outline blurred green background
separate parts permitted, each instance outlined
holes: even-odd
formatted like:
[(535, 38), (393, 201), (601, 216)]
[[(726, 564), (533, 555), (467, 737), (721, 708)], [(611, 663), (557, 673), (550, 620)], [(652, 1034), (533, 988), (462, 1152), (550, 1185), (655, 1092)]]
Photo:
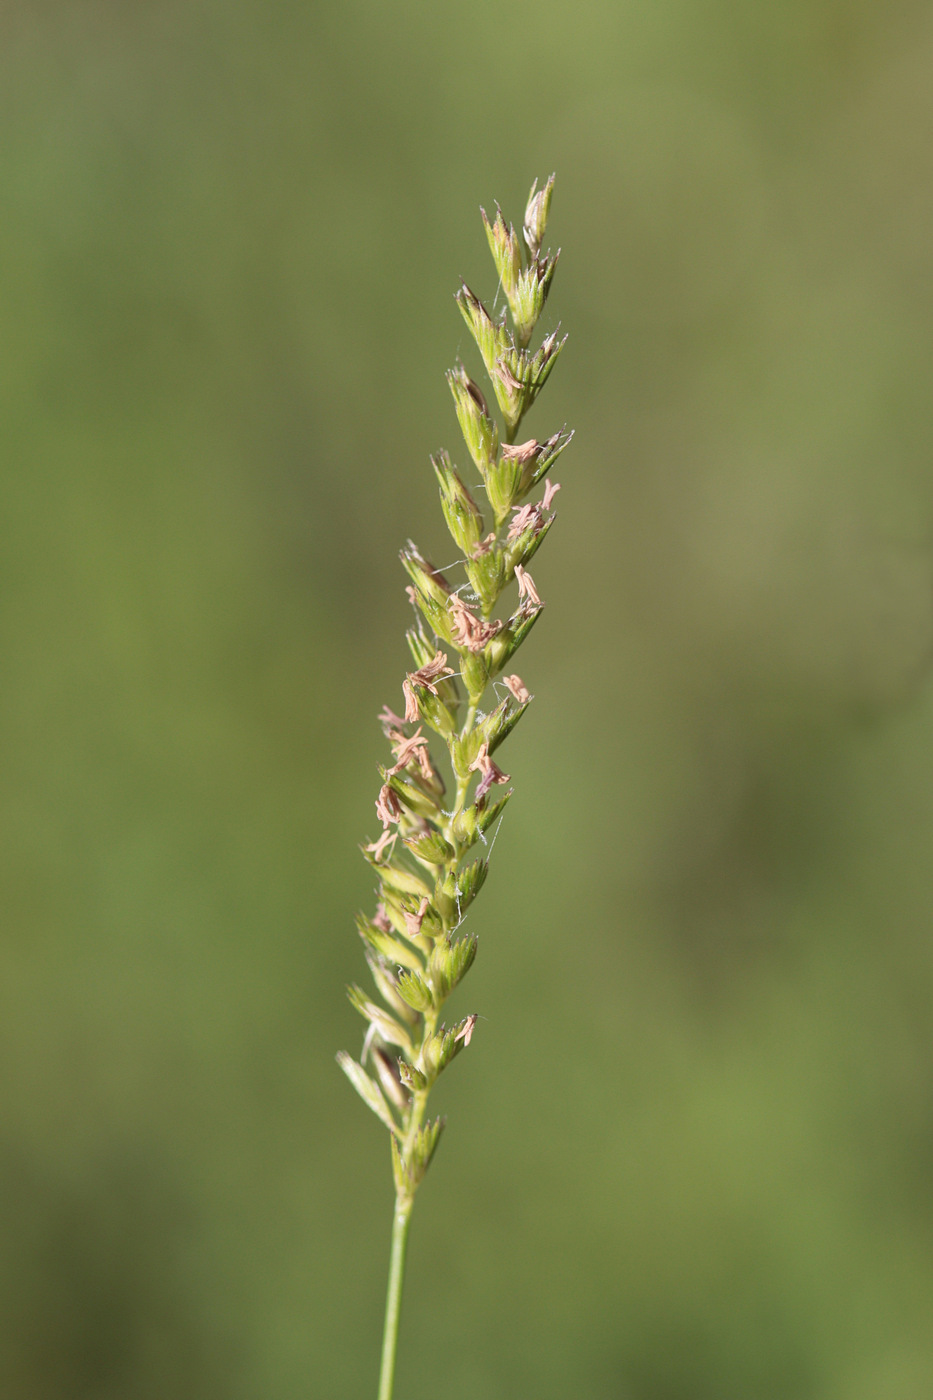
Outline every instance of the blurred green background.
[(392, 1199), (386, 1135), (340, 1077), (332, 1056), (362, 1037), (342, 987), (365, 972), (352, 914), (372, 897), (357, 841), (374, 837), (380, 705), (400, 703), (408, 609), (396, 551), (408, 535), (447, 562), (429, 452), (446, 444), (464, 459), (442, 370), (472, 350), (451, 296), (461, 276), (490, 298), (495, 289), (477, 205), (520, 216), (532, 177), (559, 174), (549, 237), (564, 250), (548, 312), (572, 337), (528, 430), (578, 429), (560, 468), (559, 524), (533, 569), (549, 610), (520, 657), (536, 702), (507, 752), (516, 788), (474, 922), (483, 952), (456, 1007), (483, 1013), (472, 1047), (438, 1090), (449, 1128), (415, 1215), (398, 1382), (399, 1400), (925, 1400), (933, 1393), (933, 693), (933, 396), (933, 15), (921, 3), (819, 0), (433, 4), (10, 0), (1, 16), (3, 575), (0, 1224), (0, 1392), (11, 1400), (353, 1400), (374, 1395)]

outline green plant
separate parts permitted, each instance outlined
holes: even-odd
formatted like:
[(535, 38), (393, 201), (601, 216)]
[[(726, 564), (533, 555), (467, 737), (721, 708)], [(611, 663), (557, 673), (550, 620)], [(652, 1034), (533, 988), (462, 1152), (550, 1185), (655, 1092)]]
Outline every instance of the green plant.
[[(516, 443), (517, 431), (550, 374), (564, 343), (554, 330), (533, 354), (529, 345), (551, 285), (558, 257), (540, 253), (554, 185), (553, 175), (541, 191), (531, 187), (521, 238), (498, 210), (493, 222), (481, 213), (508, 310), (494, 318), (465, 283), (455, 296), (485, 365), (503, 421), (501, 432), (479, 387), (460, 364), (447, 374), (463, 436), (485, 492), (491, 531), (472, 492), (444, 450), (432, 458), (447, 526), (461, 557), (467, 580), (457, 588), (409, 542), (401, 554), (417, 619), (406, 635), (415, 667), (403, 680), (404, 716), (385, 708), (379, 716), (395, 762), (381, 769), (382, 785), (375, 805), (383, 834), (362, 850), (379, 880), (379, 903), (374, 917), (360, 916), (357, 923), (381, 1004), (353, 985), (349, 1000), (369, 1023), (359, 1063), (342, 1051), (337, 1060), (360, 1095), (389, 1130), (396, 1192), (379, 1400), (391, 1400), (407, 1236), (414, 1198), (436, 1149), (445, 1121), (426, 1117), (429, 1094), (439, 1075), (470, 1042), (477, 1018), (473, 1013), (448, 1026), (439, 1020), (445, 1002), (470, 968), (477, 950), (476, 934), (464, 930), (466, 915), (486, 878), (490, 835), (512, 792), (494, 793), (510, 780), (493, 757), (532, 699), (517, 673), (504, 674), (544, 608), (527, 566), (551, 527), (557, 485), (548, 480), (538, 501), (526, 501), (572, 438), (570, 431)], [(452, 791), (436, 765), (425, 727), (446, 747)], [(518, 602), (506, 620), (493, 618), (497, 602), (514, 579)], [(505, 694), (481, 711), (487, 687), (499, 677)]]

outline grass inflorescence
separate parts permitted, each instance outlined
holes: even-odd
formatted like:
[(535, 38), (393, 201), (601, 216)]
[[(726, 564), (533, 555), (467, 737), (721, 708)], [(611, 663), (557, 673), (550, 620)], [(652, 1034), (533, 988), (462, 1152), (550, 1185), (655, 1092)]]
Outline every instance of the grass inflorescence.
[[(432, 457), (444, 516), (466, 578), (457, 584), (428, 560), (410, 540), (400, 554), (416, 619), (406, 636), (414, 664), (403, 680), (401, 715), (386, 706), (379, 717), (393, 760), (382, 767), (376, 810), (382, 832), (361, 849), (377, 878), (378, 900), (374, 913), (357, 918), (376, 995), (353, 985), (348, 995), (368, 1025), (359, 1061), (342, 1051), (337, 1059), (358, 1093), (389, 1130), (396, 1201), (379, 1400), (391, 1398), (406, 1241), (413, 1200), (438, 1145), (445, 1120), (428, 1116), (428, 1096), (441, 1073), (471, 1042), (477, 1019), (475, 1012), (448, 1023), (441, 1018), (445, 1003), (469, 970), (477, 953), (477, 936), (466, 928), (467, 915), (487, 876), (493, 832), (512, 791), (498, 751), (533, 699), (514, 667), (515, 655), (545, 607), (527, 567), (554, 522), (557, 485), (547, 474), (573, 435), (565, 430), (517, 442), (519, 428), (550, 374), (565, 342), (555, 329), (532, 352), (531, 341), (549, 293), (559, 254), (541, 253), (554, 185), (553, 175), (540, 191), (533, 184), (520, 235), (500, 214), (482, 217), (506, 306), (493, 316), (465, 283), (455, 297), (479, 350), (502, 421), (498, 422), (483, 392), (460, 363), (447, 373), (458, 419), (480, 485), (472, 491), (445, 450)], [(511, 609), (505, 617), (495, 616), (500, 600), (515, 584)], [(428, 733), (438, 736), (433, 748), (445, 755), (439, 767)]]

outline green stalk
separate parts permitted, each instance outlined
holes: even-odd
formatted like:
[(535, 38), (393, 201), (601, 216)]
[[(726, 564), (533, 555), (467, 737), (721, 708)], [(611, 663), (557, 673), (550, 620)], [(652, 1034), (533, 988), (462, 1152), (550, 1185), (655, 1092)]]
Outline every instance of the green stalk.
[[(391, 1244), (379, 1388), (377, 1400), (392, 1400), (395, 1364), (400, 1318), (408, 1233), (414, 1202), (414, 1197), (403, 1197), (397, 1194), (396, 1199)], [(429, 1092), (425, 1091), (413, 1096), (405, 1146), (405, 1156), (410, 1154), (414, 1139), (424, 1120)], [(436, 1017), (428, 1021), (431, 1033), (435, 1030)]]
[(378, 1400), (392, 1400), (407, 1241), (413, 1201), (403, 1203), (397, 1201), (393, 1224), (386, 1306)]

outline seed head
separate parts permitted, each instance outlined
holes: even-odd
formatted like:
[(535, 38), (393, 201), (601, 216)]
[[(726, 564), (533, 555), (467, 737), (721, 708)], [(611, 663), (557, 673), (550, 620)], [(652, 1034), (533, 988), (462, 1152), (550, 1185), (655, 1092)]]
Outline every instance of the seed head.
[[(350, 1001), (368, 1024), (361, 1058), (338, 1057), (354, 1088), (390, 1131), (398, 1199), (408, 1205), (430, 1161), (443, 1123), (424, 1119), (424, 1098), (438, 1076), (470, 1042), (478, 1018), (474, 1013), (448, 1027), (437, 1019), (443, 1004), (474, 961), (477, 937), (456, 933), (487, 877), (494, 827), (512, 793), (509, 788), (492, 800), (491, 788), (511, 781), (493, 758), (529, 705), (531, 694), (517, 673), (503, 674), (544, 608), (528, 566), (555, 521), (552, 505), (560, 485), (545, 479), (573, 435), (565, 429), (546, 437), (515, 441), (565, 342), (552, 329), (533, 351), (532, 344), (557, 266), (557, 255), (541, 253), (554, 183), (553, 176), (541, 190), (533, 184), (519, 233), (499, 212), (483, 221), (504, 296), (490, 312), (464, 282), (455, 295), (494, 391), (486, 394), (459, 363), (447, 376), (468, 453), (467, 474), (444, 449), (431, 456), (442, 509), (454, 546), (448, 571), (464, 566), (466, 582), (449, 579), (409, 540), (400, 554), (416, 619), (406, 634), (414, 668), (403, 677), (404, 713), (383, 706), (378, 718), (392, 753), (375, 803), (382, 835), (362, 848), (379, 881), (376, 914), (359, 922), (380, 1005), (353, 986)], [(495, 616), (513, 576), (519, 603), (506, 621)], [(508, 693), (483, 711), (487, 689), (499, 677)], [(446, 749), (454, 786), (446, 786), (437, 756)], [(467, 854), (480, 840), (487, 848), (479, 858)], [(541, 500), (528, 499), (539, 482), (545, 482)]]

